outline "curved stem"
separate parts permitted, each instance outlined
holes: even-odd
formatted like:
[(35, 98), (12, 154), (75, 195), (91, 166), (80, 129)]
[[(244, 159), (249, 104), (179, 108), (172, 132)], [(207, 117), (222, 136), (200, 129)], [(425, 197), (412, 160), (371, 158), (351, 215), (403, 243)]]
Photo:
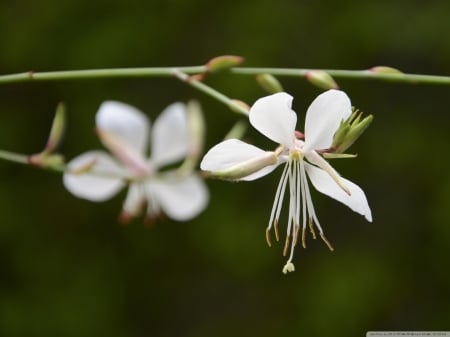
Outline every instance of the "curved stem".
[(194, 78), (189, 76), (185, 73), (180, 70), (182, 69), (176, 69), (172, 72), (177, 78), (191, 86), (199, 90), (221, 102), (226, 105), (235, 112), (237, 112), (247, 116), (248, 114), (248, 109), (234, 100), (230, 98), (225, 95), (202, 82)]
[(242, 67), (240, 68), (232, 68), (230, 72), (241, 75), (255, 75), (265, 73), (278, 76), (282, 76), (305, 77), (310, 72), (314, 70), (321, 70), (336, 78), (376, 80), (390, 82), (399, 82), (415, 84), (433, 84), (450, 85), (450, 76), (423, 75), (421, 74), (409, 74), (398, 72), (379, 72), (372, 70), (348, 70), (326, 69), (305, 69), (283, 68), (250, 68)]

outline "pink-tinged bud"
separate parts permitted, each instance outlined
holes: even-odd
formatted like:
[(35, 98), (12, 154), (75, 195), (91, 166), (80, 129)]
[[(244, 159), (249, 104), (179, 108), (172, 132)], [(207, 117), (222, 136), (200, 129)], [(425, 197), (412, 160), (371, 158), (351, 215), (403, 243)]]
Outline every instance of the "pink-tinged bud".
[(267, 92), (271, 94), (273, 94), (284, 91), (283, 90), (283, 88), (281, 84), (278, 80), (277, 78), (270, 74), (264, 73), (266, 74), (260, 74), (256, 76), (256, 80), (259, 85)]
[(376, 74), (403, 74), (401, 71), (395, 68), (390, 67), (386, 66), (377, 66), (372, 68), (371, 69), (370, 67), (369, 72)]
[(320, 88), (325, 90), (334, 89), (339, 89), (338, 85), (332, 77), (326, 72), (322, 70), (312, 70), (307, 72), (305, 76), (308, 81), (312, 84)]
[(244, 58), (240, 56), (230, 55), (222, 55), (224, 56), (219, 56), (214, 58), (207, 62), (206, 67), (208, 72), (215, 72), (237, 66), (243, 63), (244, 59)]

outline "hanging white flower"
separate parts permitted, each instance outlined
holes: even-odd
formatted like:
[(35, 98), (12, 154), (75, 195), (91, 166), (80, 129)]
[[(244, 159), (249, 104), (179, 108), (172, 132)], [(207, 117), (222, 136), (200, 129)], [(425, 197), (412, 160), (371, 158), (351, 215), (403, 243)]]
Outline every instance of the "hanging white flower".
[(342, 122), (350, 116), (352, 111), (350, 100), (344, 92), (336, 90), (329, 90), (316, 98), (307, 110), (305, 123), (304, 136), (295, 130), (297, 119), (296, 113), (291, 109), (292, 97), (286, 93), (278, 93), (258, 99), (249, 111), (250, 122), (259, 132), (280, 145), (275, 151), (265, 151), (236, 139), (227, 140), (216, 145), (205, 155), (201, 163), (201, 170), (209, 171), (211, 175), (221, 178), (239, 180), (254, 180), (271, 172), (279, 165), (284, 163), (284, 169), (276, 193), (266, 233), (267, 241), (270, 246), (270, 230), (274, 227), (276, 239), (279, 240), (278, 223), (286, 189), (289, 194), (289, 212), (284, 251), (285, 256), (290, 251), (288, 260), (283, 269), (284, 273), (294, 271), (293, 254), (300, 232), (303, 247), (305, 247), (305, 232), (308, 226), (315, 239), (315, 225), (321, 237), (331, 250), (333, 249), (324, 235), (313, 205), (307, 177), (318, 191), (346, 205), (354, 211), (364, 216), (368, 221), (372, 221), (372, 215), (365, 195), (361, 188), (352, 182), (340, 176), (320, 154), (331, 147), (334, 135)]
[[(97, 202), (107, 200), (116, 195), (123, 187), (130, 185), (121, 216), (124, 221), (140, 214), (146, 204), (148, 219), (153, 219), (163, 212), (169, 217), (178, 221), (188, 220), (199, 214), (207, 205), (209, 194), (203, 181), (195, 173), (181, 174), (175, 170), (159, 171), (162, 167), (178, 162), (186, 156), (190, 142), (185, 106), (180, 103), (173, 104), (166, 108), (156, 120), (150, 135), (150, 122), (144, 114), (135, 108), (123, 103), (108, 100), (101, 105), (96, 115), (96, 131), (103, 144), (111, 153), (95, 150), (80, 155), (68, 163), (68, 170), (63, 177), (64, 186), (77, 197)], [(151, 137), (151, 158), (147, 158), (148, 146)]]

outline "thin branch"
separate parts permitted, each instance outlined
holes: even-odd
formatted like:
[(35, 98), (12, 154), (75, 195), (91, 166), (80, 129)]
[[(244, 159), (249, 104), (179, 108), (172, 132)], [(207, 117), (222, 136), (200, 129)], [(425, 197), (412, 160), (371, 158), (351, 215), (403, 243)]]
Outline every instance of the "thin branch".
[(352, 79), (371, 80), (416, 84), (431, 84), (450, 85), (450, 76), (423, 75), (421, 74), (410, 74), (399, 72), (378, 72), (370, 69), (368, 70), (347, 70), (325, 69), (306, 69), (284, 68), (250, 68), (243, 67), (239, 68), (232, 68), (230, 72), (241, 75), (256, 75), (266, 73), (277, 76), (304, 77), (312, 71), (317, 70), (323, 71), (336, 78)]

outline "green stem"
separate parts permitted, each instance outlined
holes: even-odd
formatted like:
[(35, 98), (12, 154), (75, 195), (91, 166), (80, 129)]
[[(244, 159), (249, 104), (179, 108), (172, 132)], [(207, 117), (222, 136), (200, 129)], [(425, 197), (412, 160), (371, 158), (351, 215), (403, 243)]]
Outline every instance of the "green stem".
[(179, 70), (181, 69), (177, 69), (172, 72), (177, 78), (191, 86), (225, 104), (232, 110), (238, 113), (240, 113), (246, 116), (248, 115), (248, 109), (234, 100), (214, 89), (202, 82), (194, 78), (189, 76), (185, 73)]
[(29, 161), (29, 157), (25, 155), (21, 154), (14, 153), (2, 150), (0, 150), (0, 159), (2, 159), (8, 161), (22, 164), (26, 165), (30, 164)]
[(162, 77), (169, 77), (174, 75), (174, 70), (178, 69), (184, 73), (193, 74), (201, 73), (207, 70), (205, 66), (193, 66), (191, 67), (158, 67), (136, 68), (97, 69), (87, 70), (52, 71), (50, 72), (35, 72), (31, 71), (23, 73), (4, 75), (0, 75), (0, 84), (16, 83), (21, 82), (44, 81), (72, 80), (85, 79), (112, 78)]
[(230, 72), (241, 75), (255, 75), (265, 73), (278, 76), (282, 76), (305, 77), (310, 72), (314, 70), (321, 70), (336, 78), (353, 79), (376, 80), (389, 82), (393, 82), (417, 84), (433, 84), (450, 85), (450, 76), (437, 76), (433, 75), (411, 74), (390, 72), (378, 72), (371, 70), (347, 70), (325, 69), (304, 69), (282, 68), (248, 68), (243, 67), (239, 68), (232, 68)]

